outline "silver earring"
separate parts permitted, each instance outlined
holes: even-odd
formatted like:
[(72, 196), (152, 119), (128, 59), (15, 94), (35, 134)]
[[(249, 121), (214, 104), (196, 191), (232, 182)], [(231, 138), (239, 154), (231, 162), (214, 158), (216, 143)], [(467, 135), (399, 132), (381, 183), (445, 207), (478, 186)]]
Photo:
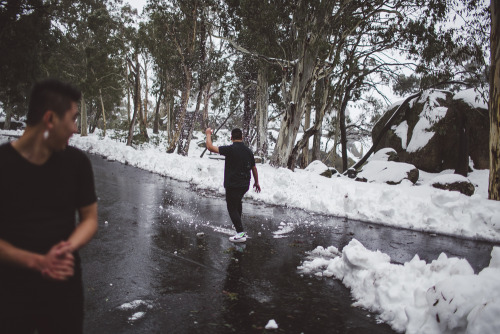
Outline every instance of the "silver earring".
[(49, 135), (49, 131), (47, 130), (45, 130), (43, 134), (43, 136), (44, 140), (48, 139)]

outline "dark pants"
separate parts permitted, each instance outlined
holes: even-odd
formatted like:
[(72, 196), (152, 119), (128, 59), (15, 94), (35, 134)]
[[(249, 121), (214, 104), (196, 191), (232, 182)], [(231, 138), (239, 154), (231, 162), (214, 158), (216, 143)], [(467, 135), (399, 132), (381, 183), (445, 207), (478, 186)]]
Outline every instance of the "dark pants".
[(248, 190), (248, 186), (243, 188), (226, 188), (226, 197), (227, 209), (232, 222), (237, 232), (238, 233), (244, 231), (242, 224), (241, 218), (242, 214), (242, 199), (244, 195)]
[(81, 279), (79, 275), (64, 282), (51, 281), (40, 278), (35, 278), (29, 277), (21, 277), (17, 280), (6, 278), (0, 279), (1, 284), (0, 289), (0, 334), (32, 334), (36, 329), (39, 334), (75, 334), (82, 333), (83, 321), (83, 292)]

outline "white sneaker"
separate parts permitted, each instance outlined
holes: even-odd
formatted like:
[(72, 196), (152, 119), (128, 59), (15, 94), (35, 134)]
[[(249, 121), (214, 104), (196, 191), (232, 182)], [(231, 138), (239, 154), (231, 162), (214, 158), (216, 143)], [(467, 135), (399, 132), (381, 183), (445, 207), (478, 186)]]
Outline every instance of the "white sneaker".
[(246, 242), (245, 241), (247, 240), (247, 236), (246, 232), (241, 232), (229, 238), (229, 241), (236, 243)]

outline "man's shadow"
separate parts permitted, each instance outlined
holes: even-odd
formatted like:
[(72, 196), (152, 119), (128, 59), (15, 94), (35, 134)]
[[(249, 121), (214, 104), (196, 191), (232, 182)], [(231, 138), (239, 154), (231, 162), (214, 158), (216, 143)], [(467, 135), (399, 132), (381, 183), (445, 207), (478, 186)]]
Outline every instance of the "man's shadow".
[(228, 329), (236, 330), (242, 328), (250, 328), (252, 320), (249, 316), (252, 312), (251, 299), (247, 294), (249, 286), (249, 282), (245, 277), (245, 255), (246, 244), (234, 244), (230, 249), (231, 258), (226, 270), (226, 275), (222, 292), (224, 296), (223, 306), (224, 314), (222, 318), (225, 322), (221, 325)]

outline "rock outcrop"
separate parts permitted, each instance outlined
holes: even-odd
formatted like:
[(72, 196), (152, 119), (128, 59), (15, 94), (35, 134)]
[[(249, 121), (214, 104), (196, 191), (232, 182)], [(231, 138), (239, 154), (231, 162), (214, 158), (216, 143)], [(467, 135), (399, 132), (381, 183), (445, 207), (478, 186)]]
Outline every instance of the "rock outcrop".
[[(374, 151), (389, 147), (395, 150), (400, 162), (410, 163), (421, 170), (434, 173), (449, 169), (456, 169), (463, 165), (467, 167), (470, 159), (476, 169), (485, 169), (489, 168), (488, 142), (489, 138), (489, 122), (487, 106), (479, 100), (473, 89), (454, 94), (448, 91), (434, 90), (428, 90), (405, 106), (399, 116), (395, 119), (391, 128), (383, 137)], [(397, 110), (400, 105), (393, 105), (381, 118), (374, 127), (372, 131), (372, 139), (377, 138), (384, 126)]]

